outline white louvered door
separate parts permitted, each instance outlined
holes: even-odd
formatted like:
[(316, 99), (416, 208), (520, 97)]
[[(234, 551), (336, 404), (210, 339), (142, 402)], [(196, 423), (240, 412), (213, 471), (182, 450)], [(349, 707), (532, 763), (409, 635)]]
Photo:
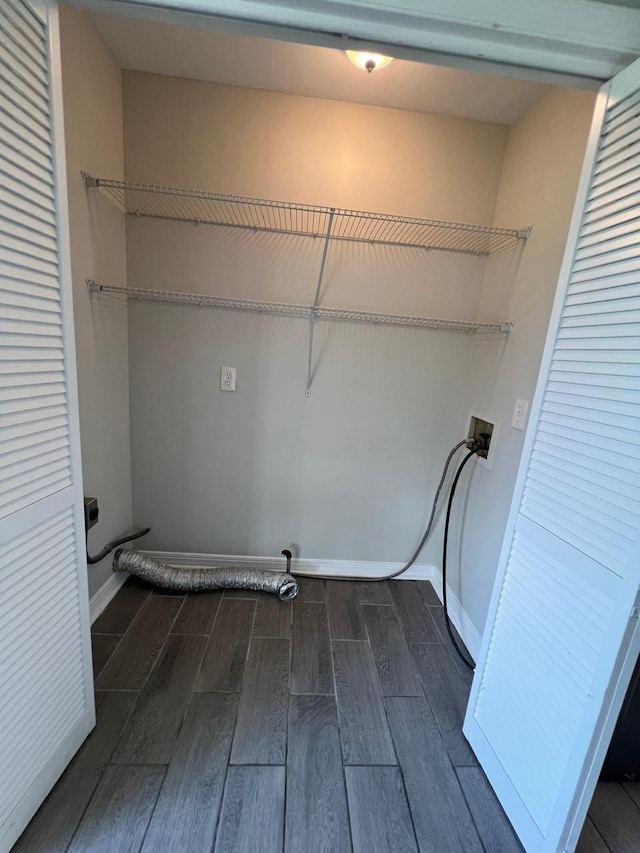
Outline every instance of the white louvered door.
[(574, 850), (640, 645), (637, 611), (640, 576), (640, 61), (613, 80), (600, 94), (582, 177), (492, 601), (463, 729), (528, 852)]
[(95, 723), (92, 687), (74, 345), (68, 239), (56, 6), (41, 0), (0, 0), (0, 697), (0, 853), (9, 850)]

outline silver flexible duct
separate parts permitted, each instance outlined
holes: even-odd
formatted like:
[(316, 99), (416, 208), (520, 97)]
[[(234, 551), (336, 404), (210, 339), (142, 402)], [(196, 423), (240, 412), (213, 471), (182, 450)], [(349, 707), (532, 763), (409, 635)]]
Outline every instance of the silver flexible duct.
[(234, 567), (206, 567), (185, 569), (172, 566), (154, 559), (142, 553), (131, 550), (117, 550), (114, 556), (113, 565), (114, 571), (125, 571), (139, 578), (157, 586), (182, 592), (193, 592), (220, 589), (249, 589), (277, 594), (281, 600), (292, 600), (298, 593), (298, 585), (296, 579), (290, 574), (266, 570)]

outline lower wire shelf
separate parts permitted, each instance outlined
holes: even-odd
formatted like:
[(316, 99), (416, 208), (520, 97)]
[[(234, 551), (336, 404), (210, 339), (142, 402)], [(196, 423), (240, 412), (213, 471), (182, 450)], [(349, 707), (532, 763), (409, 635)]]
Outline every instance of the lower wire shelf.
[(512, 322), (494, 323), (419, 317), (407, 315), (386, 314), (290, 303), (283, 303), (213, 296), (131, 287), (122, 287), (98, 283), (91, 279), (85, 279), (90, 293), (108, 293), (119, 294), (135, 300), (185, 304), (211, 308), (277, 314), (325, 320), (356, 322), (378, 325), (387, 325), (472, 332), (494, 332), (508, 333), (512, 328)]

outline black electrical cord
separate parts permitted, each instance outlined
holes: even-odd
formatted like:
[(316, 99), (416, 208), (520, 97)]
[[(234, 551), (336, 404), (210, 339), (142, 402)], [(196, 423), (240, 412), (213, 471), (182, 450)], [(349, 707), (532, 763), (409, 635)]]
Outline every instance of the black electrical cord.
[(452, 644), (461, 660), (467, 668), (473, 671), (475, 667), (469, 662), (459, 646), (453, 633), (447, 607), (447, 550), (450, 519), (456, 488), (465, 465), (469, 462), (472, 457), (481, 451), (484, 447), (477, 447), (472, 450), (464, 457), (457, 470), (450, 491), (445, 520), (442, 563), (443, 606), (446, 628)]
[(91, 556), (88, 552), (88, 547), (86, 552), (87, 564), (92, 565), (98, 563), (107, 556), (115, 549), (119, 546), (130, 541), (140, 538), (149, 533), (151, 528), (148, 527), (134, 533), (110, 542), (96, 555)]

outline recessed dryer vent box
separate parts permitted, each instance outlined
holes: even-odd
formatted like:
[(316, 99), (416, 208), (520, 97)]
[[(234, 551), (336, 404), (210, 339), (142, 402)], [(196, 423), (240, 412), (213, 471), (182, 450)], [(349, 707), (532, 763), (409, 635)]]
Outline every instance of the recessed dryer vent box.
[(478, 412), (472, 411), (469, 416), (469, 420), (467, 434), (468, 439), (473, 438), (483, 440), (488, 444), (488, 450), (478, 453), (475, 460), (484, 467), (490, 470), (492, 465), (499, 425), (498, 421), (490, 418)]

